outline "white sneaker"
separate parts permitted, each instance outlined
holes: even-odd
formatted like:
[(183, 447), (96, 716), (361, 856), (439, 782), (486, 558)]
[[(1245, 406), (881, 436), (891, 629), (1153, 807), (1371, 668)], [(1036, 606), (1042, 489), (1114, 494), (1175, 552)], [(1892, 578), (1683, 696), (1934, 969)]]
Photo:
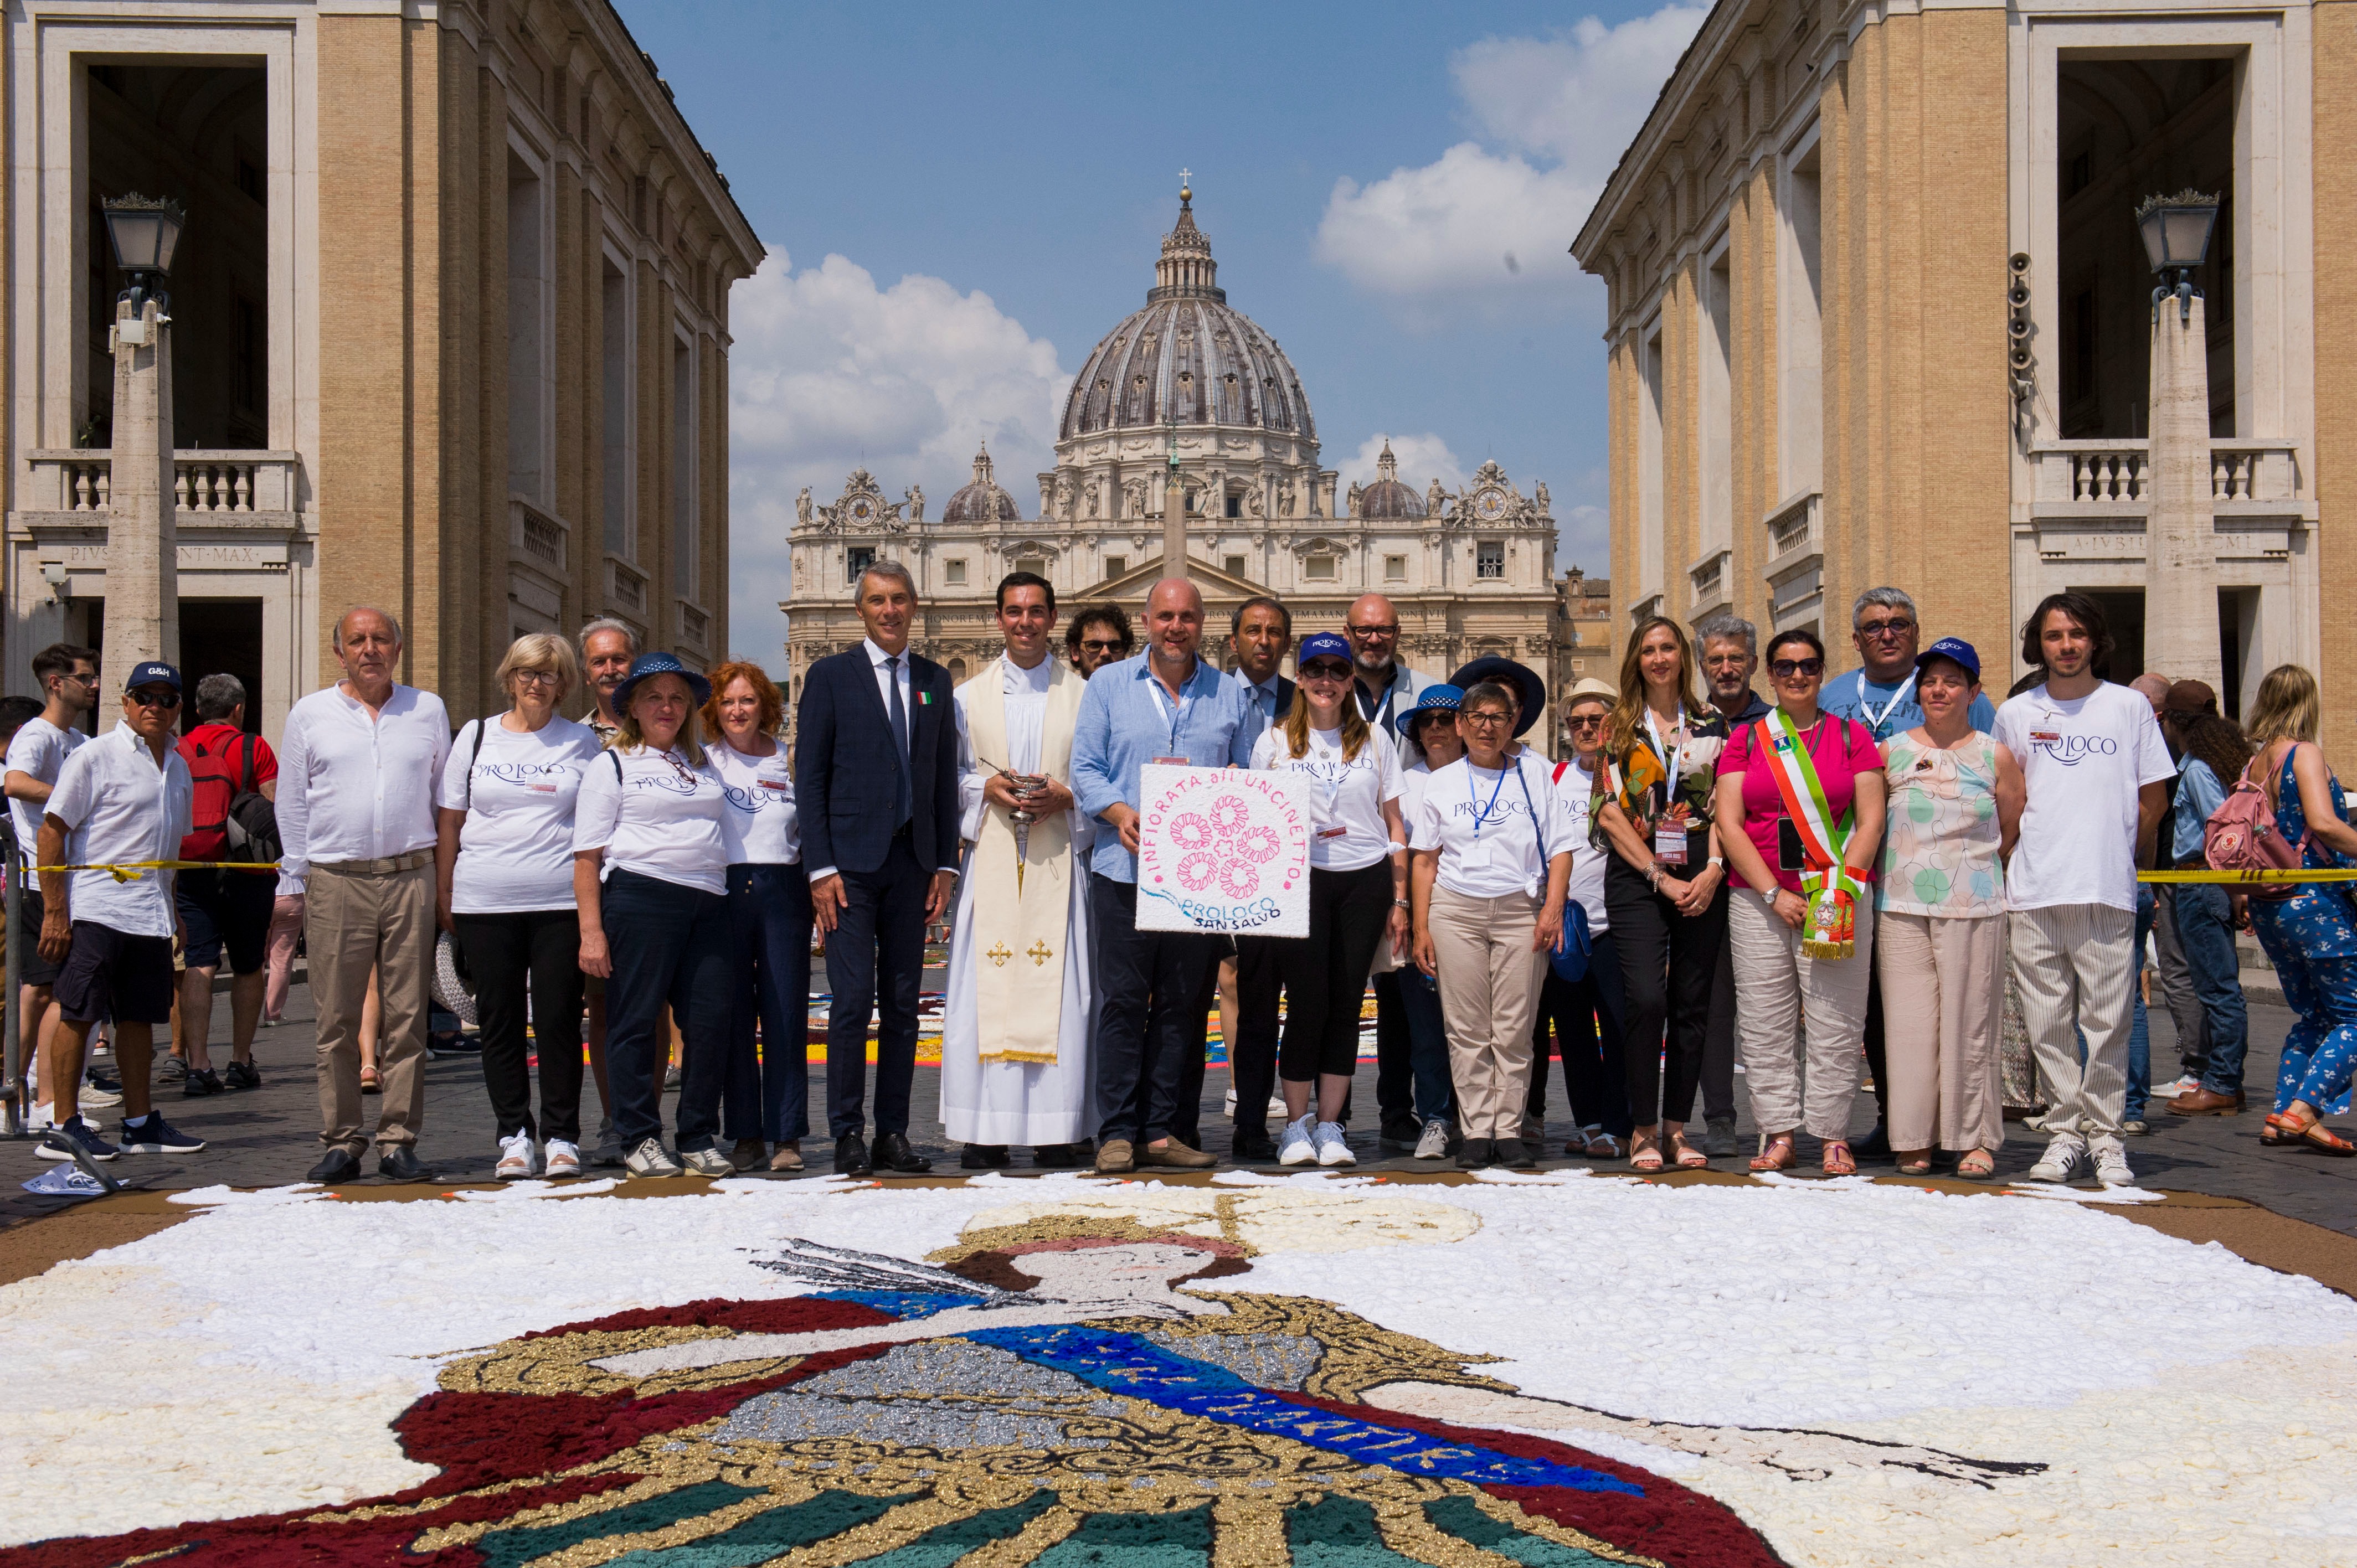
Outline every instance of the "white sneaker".
[(78, 1094), (79, 1102), (86, 1107), (107, 1108), (120, 1106), (123, 1097), (119, 1091), (103, 1089), (95, 1083), (85, 1079)]
[(1300, 1119), (1286, 1123), (1281, 1134), (1278, 1159), (1279, 1165), (1293, 1166), (1315, 1163), (1318, 1154), (1312, 1136), (1313, 1115), (1306, 1112)]
[(545, 1144), (544, 1174), (553, 1178), (580, 1176), (583, 1168), (580, 1152), (576, 1144), (563, 1140), (551, 1139)]
[(1339, 1122), (1319, 1122), (1316, 1125), (1310, 1136), (1316, 1148), (1318, 1164), (1322, 1166), (1355, 1165), (1355, 1155), (1348, 1146), (1344, 1130)]
[(727, 1153), (716, 1148), (708, 1148), (686, 1153), (679, 1157), (688, 1173), (716, 1179), (731, 1176), (737, 1174), (737, 1168)]
[(679, 1176), (683, 1169), (663, 1146), (659, 1138), (651, 1137), (642, 1140), (630, 1150), (624, 1162), (628, 1176), (641, 1178)]
[(1269, 1100), (1265, 1113), (1268, 1117), (1284, 1118), (1286, 1114), (1286, 1104), (1281, 1096), (1272, 1095)]
[(1435, 1118), (1426, 1122), (1414, 1152), (1414, 1158), (1421, 1160), (1441, 1160), (1447, 1158), (1449, 1131), (1449, 1123), (1445, 1120)]
[(44, 1102), (33, 1107), (28, 1122), (28, 1130), (38, 1133), (52, 1128), (57, 1125), (54, 1118), (52, 1102)]
[(2201, 1080), (2199, 1077), (2188, 1074), (2155, 1090), (2155, 1098), (2164, 1100), (2174, 1098), (2179, 1095), (2192, 1092), (2201, 1087)]
[(539, 1161), (533, 1141), (529, 1133), (521, 1132), (500, 1141), (501, 1153), (494, 1170), (495, 1180), (507, 1181), (528, 1178), (538, 1174)]
[(2084, 1148), (2075, 1136), (2065, 1134), (2052, 1138), (2041, 1157), (2027, 1174), (2025, 1179), (2040, 1183), (2068, 1184), (2076, 1175), (2083, 1158)]
[(2097, 1182), (2105, 1187), (2133, 1187), (2136, 1183), (2124, 1149), (2115, 1144), (2107, 1144), (2093, 1149)]

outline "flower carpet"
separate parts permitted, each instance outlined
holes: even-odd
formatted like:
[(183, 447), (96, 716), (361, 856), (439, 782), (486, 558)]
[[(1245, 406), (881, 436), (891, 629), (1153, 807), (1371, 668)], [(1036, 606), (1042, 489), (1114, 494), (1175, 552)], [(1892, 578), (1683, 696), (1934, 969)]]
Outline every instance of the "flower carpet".
[(2357, 1301), (2086, 1204), (1843, 1182), (1674, 1187), (1567, 1174), (1430, 1185), (1227, 1172), (1206, 1186), (989, 1176), (957, 1185), (733, 1181), (661, 1197), (535, 1183), (414, 1201), (351, 1201), (306, 1188), (183, 1193), (194, 1219), (0, 1290), (13, 1420), (0, 1423), (0, 1568), (172, 1564), (900, 1568), (1597, 1567), (1601, 1564), (2310, 1564), (2357, 1562)]

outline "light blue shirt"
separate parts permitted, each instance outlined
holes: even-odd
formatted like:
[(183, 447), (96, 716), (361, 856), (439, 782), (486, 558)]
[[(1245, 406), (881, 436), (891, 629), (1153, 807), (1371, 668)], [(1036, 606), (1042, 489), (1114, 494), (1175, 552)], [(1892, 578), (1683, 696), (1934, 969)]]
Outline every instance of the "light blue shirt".
[(2176, 795), (2175, 829), (2172, 848), (2173, 860), (2179, 862), (2201, 857), (2204, 849), (2206, 822), (2225, 800), (2225, 790), (2214, 772), (2206, 763), (2189, 755), (2181, 766)]
[(1274, 720), (1281, 692), (1281, 674), (1273, 673), (1265, 682), (1254, 683), (1239, 670), (1227, 672), (1228, 678), (1241, 689), (1249, 702), (1261, 726), (1265, 728)]
[[(1088, 682), (1076, 722), (1071, 757), (1071, 779), (1082, 812), (1099, 820), (1115, 804), (1141, 808), (1141, 768), (1162, 757), (1179, 757), (1196, 767), (1248, 767), (1254, 743), (1264, 725), (1254, 714), (1247, 688), (1199, 659), (1176, 703), (1152, 672), (1146, 653), (1100, 669)], [(1092, 854), (1092, 870), (1116, 881), (1135, 883), (1136, 859), (1114, 832), (1100, 832)]]
[[(1925, 716), (1910, 680), (1889, 684), (1867, 682), (1861, 668), (1830, 678), (1821, 689), (1818, 701), (1819, 709), (1868, 726), (1878, 744), (1923, 724)], [(1988, 733), (1995, 725), (1996, 711), (1985, 693), (1975, 697), (1968, 710), (1969, 722), (1973, 729)]]

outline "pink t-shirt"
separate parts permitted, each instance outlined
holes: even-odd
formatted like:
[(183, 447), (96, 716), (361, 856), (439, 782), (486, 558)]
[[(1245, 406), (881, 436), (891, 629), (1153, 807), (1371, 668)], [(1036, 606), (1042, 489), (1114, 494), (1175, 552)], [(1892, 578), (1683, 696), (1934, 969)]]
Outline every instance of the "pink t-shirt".
[[(1719, 759), (1718, 778), (1741, 777), (1746, 832), (1781, 886), (1799, 895), (1802, 891), (1800, 874), (1779, 869), (1779, 821), (1786, 814), (1782, 799), (1762, 752), (1753, 745), (1759, 726), (1756, 722), (1735, 726)], [(1857, 774), (1882, 771), (1882, 756), (1867, 725), (1822, 712), (1816, 723), (1800, 731), (1836, 822), (1852, 805)], [(1875, 879), (1871, 862), (1858, 875), (1867, 882)], [(1749, 886), (1729, 862), (1729, 870), (1737, 886)]]

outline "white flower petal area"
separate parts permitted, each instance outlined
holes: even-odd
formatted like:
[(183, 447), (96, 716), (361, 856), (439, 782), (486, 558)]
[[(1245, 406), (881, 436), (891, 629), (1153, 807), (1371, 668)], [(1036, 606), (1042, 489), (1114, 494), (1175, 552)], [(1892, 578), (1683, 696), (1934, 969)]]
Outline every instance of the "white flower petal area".
[[(388, 1423), (434, 1385), (441, 1359), (564, 1322), (709, 1296), (780, 1296), (801, 1287), (752, 1260), (785, 1237), (919, 1260), (974, 1225), (1071, 1208), (1133, 1206), (1141, 1226), (1241, 1237), (1259, 1255), (1211, 1288), (1317, 1296), (1456, 1351), (1508, 1358), (1480, 1368), (1522, 1391), (1481, 1417), (1656, 1468), (1737, 1507), (1794, 1563), (2146, 1564), (2357, 1562), (2357, 1302), (2083, 1206), (1895, 1188), (1669, 1187), (1602, 1180), (1426, 1187), (1112, 1184), (1059, 1177), (911, 1189), (747, 1182), (697, 1197), (489, 1202), (215, 1201), (182, 1225), (0, 1291), (14, 1419), (0, 1425), (0, 1543), (317, 1506), (414, 1486), (426, 1472), (401, 1456)], [(1727, 1426), (1794, 1428), (2048, 1467), (1986, 1487), (1854, 1463), (1806, 1480), (1692, 1435)], [(1369, 1396), (1432, 1414), (1464, 1391), (1417, 1383)], [(1682, 1425), (1655, 1434), (1593, 1413)]]

